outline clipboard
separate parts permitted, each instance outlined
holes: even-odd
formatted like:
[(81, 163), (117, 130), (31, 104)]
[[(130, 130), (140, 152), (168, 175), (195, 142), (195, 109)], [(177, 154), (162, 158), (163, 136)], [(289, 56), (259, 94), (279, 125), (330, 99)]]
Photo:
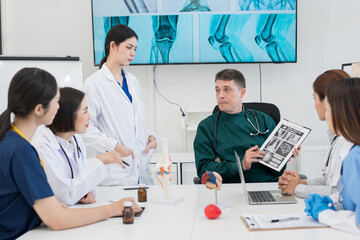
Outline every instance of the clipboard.
[(282, 230), (286, 230), (303, 229), (320, 228), (328, 228), (330, 227), (325, 225), (321, 226), (318, 225), (314, 226), (305, 226), (307, 227), (302, 226), (296, 227), (297, 226), (289, 227), (277, 227), (279, 226), (274, 224), (274, 227), (270, 228), (252, 228), (252, 226), (249, 226), (249, 225), (242, 215), (240, 218), (243, 223), (249, 232), (250, 231), (267, 231)]

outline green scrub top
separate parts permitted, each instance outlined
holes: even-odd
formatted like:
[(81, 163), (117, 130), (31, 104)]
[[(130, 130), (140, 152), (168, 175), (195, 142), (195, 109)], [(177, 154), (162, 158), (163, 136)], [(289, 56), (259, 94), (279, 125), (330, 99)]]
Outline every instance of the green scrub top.
[[(216, 118), (218, 113), (212, 115), (201, 121), (198, 127), (194, 143), (195, 158), (197, 173), (200, 178), (206, 170), (215, 171), (221, 175), (224, 183), (240, 183), (240, 177), (234, 154), (234, 149), (237, 153), (242, 161), (246, 151), (257, 144), (259, 148), (275, 128), (275, 124), (271, 117), (262, 112), (248, 109), (247, 116), (256, 127), (256, 121), (251, 111), (255, 113), (259, 124), (259, 128), (261, 132), (269, 131), (265, 134), (260, 134), (251, 136), (250, 133), (255, 133), (257, 132), (246, 119), (244, 111), (234, 114), (228, 114), (224, 112), (220, 112), (217, 123), (216, 138), (216, 150), (222, 161), (221, 164), (215, 161), (216, 157), (214, 151), (214, 131)], [(247, 183), (256, 182), (274, 182), (278, 181), (278, 177), (281, 176), (286, 166), (279, 172), (269, 168), (259, 163), (252, 163), (251, 169), (244, 171), (245, 180)]]

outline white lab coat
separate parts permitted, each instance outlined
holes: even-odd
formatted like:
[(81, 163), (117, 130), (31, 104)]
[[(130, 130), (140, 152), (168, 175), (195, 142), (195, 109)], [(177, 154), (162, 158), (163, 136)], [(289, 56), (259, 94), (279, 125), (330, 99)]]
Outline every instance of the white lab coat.
[[(68, 205), (72, 205), (76, 203), (89, 192), (93, 190), (108, 174), (104, 164), (98, 159), (94, 158), (87, 160), (86, 155), (86, 149), (81, 137), (79, 135), (75, 134), (81, 153), (78, 155), (76, 143), (73, 137), (69, 142), (54, 135), (49, 128), (44, 128), (39, 134), (34, 145), (40, 157), (44, 162), (47, 179), (56, 197), (61, 201)], [(66, 154), (72, 166), (74, 178), (71, 180), (71, 170), (65, 155), (60, 147), (59, 142), (66, 153)]]
[(336, 211), (332, 210), (326, 210), (319, 213), (319, 222), (329, 226), (336, 229), (360, 235), (360, 227), (356, 223), (356, 219), (355, 214), (353, 211), (343, 210)]
[(344, 159), (354, 144), (348, 141), (341, 136), (334, 140), (332, 147), (328, 151), (324, 160), (324, 167), (326, 164), (329, 154), (331, 154), (328, 165), (325, 169), (325, 177), (321, 177), (307, 180), (307, 185), (301, 184), (298, 185), (295, 190), (295, 195), (298, 197), (307, 198), (309, 194), (317, 193), (322, 196), (329, 195), (335, 204), (338, 200), (338, 183), (340, 179), (340, 172), (342, 163)]
[[(342, 195), (340, 203), (342, 203), (342, 208), (339, 210), (334, 208), (339, 211), (330, 210), (326, 210), (319, 213), (319, 221), (332, 227), (341, 230), (353, 233), (360, 235), (360, 225), (358, 225), (359, 221), (360, 192), (359, 189), (360, 184), (359, 171), (360, 167), (359, 154), (359, 146), (353, 145), (354, 146), (344, 160), (342, 166), (342, 175), (339, 181), (339, 188), (342, 192), (341, 195)], [(340, 193), (339, 193), (336, 199), (340, 199), (339, 197)], [(335, 203), (334, 199), (332, 198), (333, 202)]]
[(84, 89), (91, 117), (90, 124), (86, 134), (83, 135), (83, 139), (87, 147), (95, 149), (98, 154), (113, 150), (117, 144), (125, 146), (133, 150), (134, 156), (133, 160), (131, 156), (121, 158), (131, 166), (125, 166), (125, 170), (117, 164), (110, 164), (106, 166), (110, 175), (100, 185), (135, 185), (140, 183), (145, 184), (153, 184), (150, 169), (150, 162), (154, 149), (150, 150), (147, 154), (143, 153), (147, 145), (149, 135), (155, 136), (150, 131), (146, 130), (145, 123), (143, 105), (138, 79), (133, 74), (129, 73), (123, 68), (127, 81), (129, 92), (132, 97), (132, 103), (119, 85), (105, 63), (101, 69), (96, 72), (87, 79), (84, 84)]

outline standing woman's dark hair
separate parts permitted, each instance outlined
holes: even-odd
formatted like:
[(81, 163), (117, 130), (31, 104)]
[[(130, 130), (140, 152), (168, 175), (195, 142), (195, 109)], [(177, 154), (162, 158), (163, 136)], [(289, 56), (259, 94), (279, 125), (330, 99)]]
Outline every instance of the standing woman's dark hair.
[(104, 48), (105, 54), (104, 58), (102, 59), (99, 66), (100, 69), (105, 62), (106, 62), (109, 55), (110, 49), (110, 44), (113, 40), (114, 41), (116, 46), (123, 42), (127, 39), (134, 37), (138, 40), (138, 37), (134, 31), (130, 28), (127, 26), (122, 24), (118, 24), (118, 25), (113, 26), (109, 31), (106, 36)]
[(326, 96), (331, 107), (332, 123), (335, 133), (343, 136), (346, 140), (360, 146), (360, 78), (348, 78), (337, 81), (330, 85), (327, 89)]
[(320, 101), (323, 101), (325, 97), (326, 93), (326, 88), (332, 83), (340, 79), (349, 78), (351, 77), (345, 71), (338, 69), (334, 69), (326, 71), (317, 77), (313, 84), (313, 88), (314, 92), (318, 94)]
[(82, 91), (70, 87), (67, 87), (59, 89), (60, 95), (59, 104), (59, 108), (57, 113), (51, 125), (48, 126), (53, 133), (58, 132), (62, 132), (62, 133), (66, 132), (75, 131), (75, 121), (77, 117), (76, 113), (80, 106), (83, 100), (85, 95)]
[(48, 108), (50, 102), (55, 96), (57, 92), (57, 84), (55, 78), (49, 73), (41, 69), (35, 68), (24, 68), (15, 74), (10, 83), (8, 94), (8, 101), (7, 108), (0, 116), (0, 141), (2, 140), (6, 132), (11, 129), (11, 113), (13, 113), (19, 117), (25, 117), (32, 111), (33, 111), (36, 105), (41, 104), (45, 110)]

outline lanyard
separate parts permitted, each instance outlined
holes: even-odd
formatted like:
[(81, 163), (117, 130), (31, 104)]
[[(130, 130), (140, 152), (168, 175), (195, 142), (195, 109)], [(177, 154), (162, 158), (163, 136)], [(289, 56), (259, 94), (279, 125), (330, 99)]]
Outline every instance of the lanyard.
[[(24, 139), (30, 143), (28, 139), (13, 125), (11, 125), (12, 129), (19, 135)], [(45, 172), (45, 168), (43, 160), (40, 158), (39, 159), (44, 170)]]

